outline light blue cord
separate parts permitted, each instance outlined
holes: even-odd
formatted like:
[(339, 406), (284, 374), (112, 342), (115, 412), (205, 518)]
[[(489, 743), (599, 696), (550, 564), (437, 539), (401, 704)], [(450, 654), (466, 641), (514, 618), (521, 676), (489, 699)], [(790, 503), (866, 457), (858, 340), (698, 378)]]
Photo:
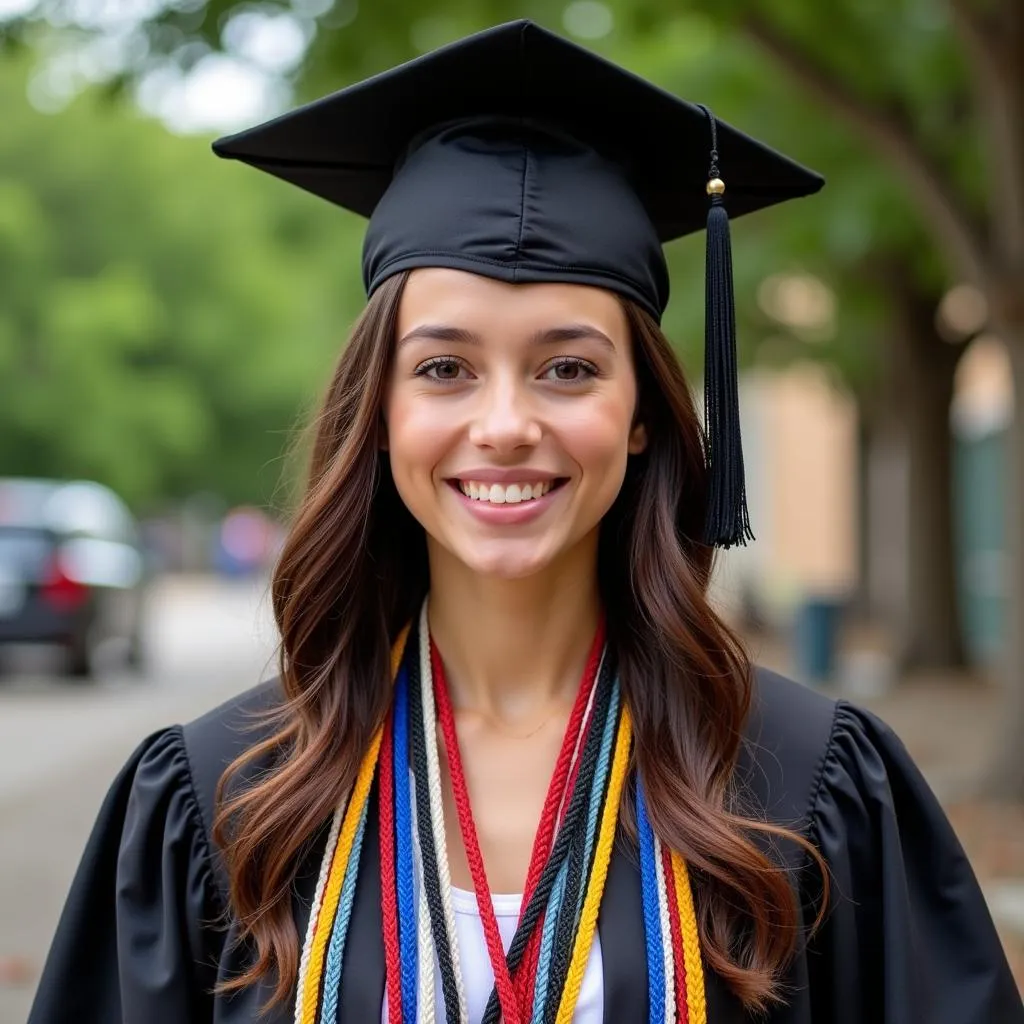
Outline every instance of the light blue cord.
[(333, 922), (324, 975), (323, 999), (319, 1019), (320, 1024), (336, 1024), (341, 980), (348, 927), (350, 922), (356, 889), (359, 862), (370, 802), (368, 798), (364, 804), (346, 869), (337, 913)]

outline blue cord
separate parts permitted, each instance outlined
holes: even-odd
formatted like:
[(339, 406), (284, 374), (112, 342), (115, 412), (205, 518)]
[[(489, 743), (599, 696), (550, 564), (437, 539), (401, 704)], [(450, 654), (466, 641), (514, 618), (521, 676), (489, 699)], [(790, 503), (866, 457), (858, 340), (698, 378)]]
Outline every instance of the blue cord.
[(649, 1024), (663, 1024), (665, 1003), (665, 978), (656, 863), (655, 839), (647, 813), (642, 784), (638, 778), (636, 804), (639, 837), (643, 908), (648, 972)]

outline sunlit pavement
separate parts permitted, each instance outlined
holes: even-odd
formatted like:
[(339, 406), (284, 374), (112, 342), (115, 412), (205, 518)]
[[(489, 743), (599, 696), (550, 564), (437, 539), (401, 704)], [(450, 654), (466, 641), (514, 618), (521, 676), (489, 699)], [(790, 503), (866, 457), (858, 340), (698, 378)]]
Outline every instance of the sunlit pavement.
[(104, 792), (120, 766), (143, 737), (165, 725), (188, 720), (273, 673), (274, 632), (264, 582), (228, 582), (203, 578), (168, 578), (153, 589), (148, 615), (146, 672), (134, 675), (117, 666), (111, 651), (111, 664), (91, 683), (61, 681), (52, 652), (27, 650), (5, 660), (6, 673), (0, 679), (0, 1024), (24, 1024), (37, 978), (73, 871)]

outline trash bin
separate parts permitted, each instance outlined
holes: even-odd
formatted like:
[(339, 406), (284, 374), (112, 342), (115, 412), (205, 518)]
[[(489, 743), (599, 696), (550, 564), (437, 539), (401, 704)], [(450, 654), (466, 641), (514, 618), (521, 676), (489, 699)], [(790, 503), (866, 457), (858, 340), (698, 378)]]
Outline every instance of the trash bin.
[(793, 633), (793, 662), (798, 679), (812, 685), (828, 684), (832, 679), (836, 668), (838, 638), (842, 607), (841, 602), (834, 598), (816, 596), (805, 599), (797, 610)]

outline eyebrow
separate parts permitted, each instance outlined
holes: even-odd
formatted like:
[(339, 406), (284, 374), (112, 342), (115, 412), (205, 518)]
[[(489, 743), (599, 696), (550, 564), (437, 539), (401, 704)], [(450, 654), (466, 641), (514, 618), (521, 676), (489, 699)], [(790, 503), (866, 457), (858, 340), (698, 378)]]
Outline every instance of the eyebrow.
[[(529, 340), (531, 345), (555, 344), (578, 340), (595, 340), (612, 351), (617, 351), (615, 344), (608, 335), (592, 325), (583, 323), (575, 323), (544, 329), (535, 333)], [(477, 345), (481, 344), (481, 337), (473, 332), (459, 327), (440, 324), (423, 324), (411, 330), (398, 341), (397, 349), (414, 340), (427, 340), (440, 341), (458, 344)]]

